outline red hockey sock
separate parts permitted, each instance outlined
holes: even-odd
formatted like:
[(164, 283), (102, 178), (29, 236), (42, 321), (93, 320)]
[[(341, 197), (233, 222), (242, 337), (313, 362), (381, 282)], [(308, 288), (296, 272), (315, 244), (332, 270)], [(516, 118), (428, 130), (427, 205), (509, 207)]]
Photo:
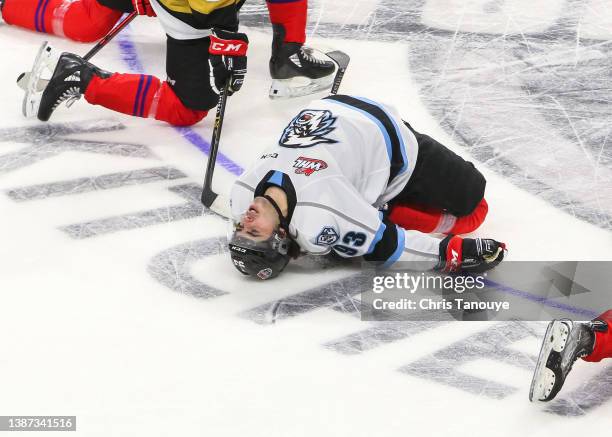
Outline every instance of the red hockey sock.
[(111, 29), (121, 16), (122, 12), (108, 8), (100, 4), (95, 0), (6, 0), (2, 11), (3, 19), (9, 24), (18, 26), (41, 32), (64, 36), (76, 41), (89, 42), (98, 40)]
[(200, 111), (187, 108), (178, 98), (174, 92), (166, 82), (162, 83), (155, 76), (135, 74), (123, 74), (115, 73), (110, 78), (93, 77), (85, 92), (85, 98), (89, 103), (102, 106), (115, 111), (140, 117), (149, 117), (164, 121), (176, 126), (187, 126), (195, 124), (206, 116), (207, 111)]
[(270, 21), (274, 24), (282, 24), (285, 30), (285, 37), (283, 42), (294, 42), (304, 44), (306, 37), (305, 33), (307, 18), (307, 0), (267, 0), (266, 3), (269, 11)]
[(583, 358), (585, 361), (594, 362), (598, 362), (605, 358), (612, 358), (612, 310), (609, 310), (596, 318), (603, 321), (608, 324), (607, 332), (603, 332), (595, 331), (595, 343), (593, 352), (589, 355)]
[(389, 219), (394, 223), (405, 229), (416, 230), (426, 233), (462, 234), (471, 232), (477, 229), (485, 220), (488, 210), (488, 205), (485, 199), (482, 199), (475, 209), (469, 215), (461, 217), (457, 217), (442, 211), (438, 209), (411, 205), (397, 205), (393, 206), (389, 215)]

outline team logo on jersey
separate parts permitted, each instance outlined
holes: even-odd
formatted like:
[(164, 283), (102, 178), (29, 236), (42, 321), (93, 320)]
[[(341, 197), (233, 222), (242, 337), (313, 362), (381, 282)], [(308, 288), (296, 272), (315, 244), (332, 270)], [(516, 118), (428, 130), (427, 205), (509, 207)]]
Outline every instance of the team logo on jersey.
[(326, 162), (322, 160), (312, 158), (302, 157), (298, 157), (294, 162), (293, 168), (296, 168), (295, 173), (298, 174), (303, 174), (309, 176), (315, 172), (326, 169), (328, 167)]
[(339, 240), (339, 235), (333, 227), (324, 227), (316, 239), (316, 245), (325, 246), (332, 245)]
[(320, 144), (327, 143), (335, 143), (338, 141), (325, 137), (335, 129), (334, 124), (336, 119), (329, 110), (312, 110), (308, 109), (300, 112), (287, 126), (284, 130), (279, 142), (281, 146), (293, 148), (310, 147)]

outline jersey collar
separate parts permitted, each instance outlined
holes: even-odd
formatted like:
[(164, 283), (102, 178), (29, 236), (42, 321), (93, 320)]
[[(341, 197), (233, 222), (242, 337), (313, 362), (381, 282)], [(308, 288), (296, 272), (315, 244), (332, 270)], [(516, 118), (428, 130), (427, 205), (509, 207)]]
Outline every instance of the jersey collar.
[(288, 175), (282, 172), (274, 170), (270, 170), (260, 181), (254, 191), (254, 197), (262, 197), (267, 189), (272, 186), (276, 186), (282, 189), (286, 194), (288, 202), (288, 207), (287, 222), (290, 223), (297, 201), (297, 197), (296, 192), (291, 180)]

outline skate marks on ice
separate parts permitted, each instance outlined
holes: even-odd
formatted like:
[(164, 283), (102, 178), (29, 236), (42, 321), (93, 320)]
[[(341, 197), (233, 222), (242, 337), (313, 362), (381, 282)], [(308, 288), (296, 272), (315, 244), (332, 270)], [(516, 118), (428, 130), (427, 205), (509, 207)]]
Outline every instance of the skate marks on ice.
[[(322, 0), (311, 9), (309, 31), (316, 36), (381, 41), (401, 41), (407, 43), (402, 49), (409, 62), (410, 75), (416, 81), (422, 101), (441, 126), (475, 158), (520, 187), (574, 216), (606, 229), (612, 229), (612, 144), (611, 140), (612, 92), (610, 78), (612, 67), (612, 11), (603, 0), (562, 0), (542, 2), (483, 0), (468, 2), (433, 0), (382, 0), (358, 22), (329, 12), (337, 2)], [(254, 26), (268, 26), (265, 11), (246, 10), (241, 22)], [(352, 10), (355, 2), (346, 0), (346, 10)], [(394, 73), (394, 80), (402, 80), (400, 71)], [(398, 71), (403, 61), (398, 58)]]
[(82, 239), (133, 229), (138, 229), (150, 226), (194, 218), (206, 215), (214, 215), (208, 209), (203, 207), (200, 201), (201, 187), (195, 184), (186, 184), (177, 186), (168, 187), (167, 190), (174, 193), (183, 198), (183, 202), (157, 208), (109, 217), (78, 223), (72, 224), (59, 228), (73, 238)]
[[(12, 172), (67, 152), (81, 152), (126, 157), (157, 159), (149, 147), (141, 144), (71, 138), (75, 134), (93, 134), (121, 130), (125, 128), (121, 123), (104, 121), (38, 125), (33, 127), (0, 129), (0, 141), (8, 141), (25, 145), (18, 150), (0, 155), (0, 175)], [(65, 225), (59, 228), (72, 238), (81, 239), (181, 220), (212, 214), (202, 206), (199, 200), (201, 189), (197, 184), (186, 183), (164, 188), (182, 198), (181, 202), (158, 208)], [(134, 170), (56, 181), (40, 184), (10, 188), (4, 191), (8, 197), (17, 202), (33, 201), (56, 197), (90, 193), (102, 190), (116, 189), (130, 186), (183, 179), (187, 176), (178, 169), (167, 166), (156, 166)]]
[[(457, 388), (476, 395), (483, 395), (493, 399), (501, 400), (516, 393), (520, 390), (503, 382), (504, 378), (500, 377), (497, 381), (471, 375), (461, 370), (463, 366), (475, 361), (485, 359), (507, 364), (532, 372), (537, 360), (536, 356), (514, 350), (510, 347), (517, 342), (531, 336), (541, 339), (544, 333), (545, 324), (537, 322), (517, 322), (510, 324), (497, 324), (486, 330), (476, 333), (449, 346), (400, 368), (400, 372)], [(575, 390), (562, 392), (558, 398), (543, 407), (543, 411), (561, 416), (582, 416), (612, 399), (612, 365), (587, 380)]]
[(169, 248), (154, 256), (148, 264), (147, 271), (155, 280), (174, 291), (195, 297), (204, 299), (222, 296), (229, 293), (210, 285), (196, 278), (191, 272), (194, 263), (208, 256), (227, 253), (227, 238), (214, 238), (192, 241)]
[[(425, 356), (388, 370), (397, 370), (407, 375), (461, 390), (471, 395), (482, 396), (502, 402), (524, 390), (526, 399), (527, 382), (522, 385), (509, 385), (504, 376), (504, 369), (500, 369), (498, 378), (487, 376), (473, 376), (463, 370), (464, 366), (485, 358), (506, 366), (513, 366), (527, 375), (533, 370), (537, 356), (511, 348), (515, 344), (529, 337), (540, 340), (544, 332), (545, 324), (540, 322), (525, 322), (517, 321), (491, 324), (486, 328)], [(352, 318), (361, 316), (358, 294), (366, 288), (363, 274), (358, 272), (351, 275), (239, 312), (238, 316), (260, 325), (269, 325), (282, 330), (282, 322), (317, 311), (334, 311)], [(222, 238), (211, 238), (181, 244), (163, 251), (154, 257), (149, 264), (148, 271), (156, 280), (172, 290), (205, 299), (215, 298), (230, 293), (194, 277), (191, 271), (195, 263), (211, 256), (226, 254), (226, 240)], [(384, 352), (379, 348), (409, 339), (452, 322), (448, 320), (422, 322), (418, 321), (392, 321), (364, 323), (365, 328), (341, 337), (324, 342), (322, 347), (340, 354), (356, 356), (366, 353)], [(610, 380), (612, 376), (612, 366), (608, 366), (574, 390), (562, 392), (558, 399), (542, 408), (545, 412), (560, 416), (582, 416), (612, 400), (612, 388), (601, 382)]]

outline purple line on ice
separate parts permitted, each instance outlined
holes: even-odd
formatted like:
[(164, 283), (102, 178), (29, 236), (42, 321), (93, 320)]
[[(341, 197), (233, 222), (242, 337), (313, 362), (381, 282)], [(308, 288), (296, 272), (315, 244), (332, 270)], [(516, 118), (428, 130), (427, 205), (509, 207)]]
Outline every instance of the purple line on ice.
[(574, 315), (587, 317), (590, 320), (597, 317), (598, 313), (592, 311), (587, 309), (581, 308), (566, 304), (541, 296), (535, 295), (531, 293), (498, 283), (488, 279), (485, 279), (485, 284), (494, 288), (501, 292), (509, 294), (528, 300), (542, 304), (544, 306), (557, 309)]
[[(117, 37), (122, 60), (126, 63), (129, 69), (134, 72), (144, 74), (144, 67), (140, 59), (135, 45), (124, 32)], [(207, 155), (210, 155), (210, 143), (193, 129), (189, 127), (174, 127), (174, 130), (193, 145)], [(234, 175), (239, 176), (244, 170), (241, 166), (220, 152), (218, 152), (217, 159), (217, 163)]]

